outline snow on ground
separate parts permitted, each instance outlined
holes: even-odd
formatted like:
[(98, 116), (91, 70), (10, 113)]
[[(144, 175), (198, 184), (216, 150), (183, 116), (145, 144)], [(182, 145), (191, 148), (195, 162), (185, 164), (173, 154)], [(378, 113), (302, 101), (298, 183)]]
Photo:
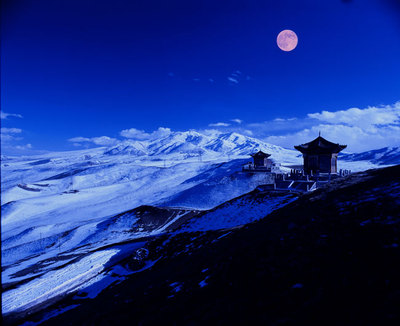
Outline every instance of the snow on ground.
[(289, 193), (285, 194), (272, 194), (255, 198), (253, 195), (246, 195), (223, 204), (211, 211), (199, 217), (194, 218), (184, 225), (183, 225), (179, 231), (188, 232), (215, 230), (230, 228), (253, 222), (262, 218), (279, 208), (284, 206), (297, 199), (296, 195)]
[(387, 167), (391, 165), (379, 165), (370, 161), (340, 161), (339, 159), (338, 166), (338, 170), (342, 169), (345, 170), (349, 170), (352, 172), (360, 172), (365, 171), (371, 169)]
[(253, 190), (261, 184), (271, 183), (271, 174), (258, 173), (252, 174), (241, 172), (241, 167), (247, 161), (238, 159), (222, 164), (217, 165), (198, 175), (185, 181), (182, 185), (191, 185), (186, 189), (184, 189), (168, 198), (157, 203), (161, 206), (180, 207), (188, 207), (200, 209), (210, 209), (231, 199)]
[(33, 306), (55, 297), (66, 292), (69, 292), (81, 285), (100, 273), (103, 269), (105, 263), (114, 255), (119, 251), (117, 250), (104, 250), (92, 254), (59, 270), (55, 270), (35, 279), (16, 288), (3, 293), (2, 298), (2, 310), (4, 314), (14, 311), (25, 309)]
[[(3, 295), (5, 313), (29, 307), (74, 288), (81, 279), (72, 275), (74, 270), (85, 276), (84, 281), (96, 277), (101, 264), (105, 263), (111, 256), (105, 255), (99, 263), (84, 267), (92, 262), (81, 257), (102, 246), (164, 232), (166, 228), (180, 218), (179, 213), (165, 224), (149, 232), (131, 231), (137, 220), (134, 215), (110, 225), (104, 222), (116, 215), (144, 204), (154, 204), (203, 182), (204, 178), (195, 180), (196, 176), (226, 161), (226, 155), (202, 157), (202, 159), (181, 153), (175, 153), (170, 157), (159, 158), (127, 155), (123, 154), (105, 154), (106, 148), (93, 150), (48, 154), (38, 156), (18, 158), (9, 157), (2, 160), (2, 241), (3, 283), (8, 284), (18, 282), (15, 288), (8, 289)], [(71, 282), (66, 279), (69, 274)]]
[[(271, 159), (286, 166), (299, 165), (302, 161), (299, 152), (264, 143), (252, 138), (233, 133), (222, 135), (204, 135), (194, 131), (173, 133), (155, 141), (140, 142), (128, 140), (110, 148), (99, 148), (65, 152), (56, 152), (24, 157), (1, 156), (2, 250), (2, 276), (4, 285), (15, 283), (3, 295), (3, 313), (25, 308), (78, 287), (80, 283), (104, 279), (99, 273), (110, 258), (116, 254), (114, 250), (100, 250), (103, 246), (164, 232), (167, 227), (179, 219), (183, 215), (176, 214), (164, 223), (145, 231), (136, 226), (139, 217), (132, 214), (114, 221), (114, 216), (142, 205), (164, 205), (208, 209), (248, 192), (264, 181), (262, 175), (248, 175), (240, 172), (242, 164), (250, 160), (249, 154), (259, 150), (271, 153)], [(290, 201), (291, 197), (282, 196), (261, 202), (248, 202), (246, 197), (229, 203), (190, 222), (194, 223), (185, 226), (187, 231), (219, 229), (233, 227), (259, 219)], [(376, 167), (367, 161), (360, 163), (342, 161), (339, 168), (355, 171)], [(109, 278), (102, 283), (110, 282)], [(245, 208), (252, 205), (251, 210)]]

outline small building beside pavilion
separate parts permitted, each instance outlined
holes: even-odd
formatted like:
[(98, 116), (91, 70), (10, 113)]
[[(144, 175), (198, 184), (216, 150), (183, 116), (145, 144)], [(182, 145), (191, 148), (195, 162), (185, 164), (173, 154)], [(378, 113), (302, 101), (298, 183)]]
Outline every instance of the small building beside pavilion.
[(279, 171), (279, 164), (275, 163), (270, 159), (268, 158), (272, 155), (259, 150), (258, 152), (249, 155), (253, 158), (253, 162), (249, 162), (243, 166), (243, 171), (256, 172), (274, 172)]

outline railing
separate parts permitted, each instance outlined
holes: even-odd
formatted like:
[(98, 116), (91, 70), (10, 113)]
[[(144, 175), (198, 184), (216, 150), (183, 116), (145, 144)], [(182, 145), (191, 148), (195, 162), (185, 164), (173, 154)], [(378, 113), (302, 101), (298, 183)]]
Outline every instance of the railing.
[(344, 170), (340, 169), (339, 171), (339, 175), (342, 176), (346, 176), (351, 174), (351, 170)]
[(271, 172), (271, 168), (270, 167), (260, 166), (255, 166), (251, 164), (247, 164), (249, 165), (245, 165), (242, 167), (242, 171), (256, 171)]

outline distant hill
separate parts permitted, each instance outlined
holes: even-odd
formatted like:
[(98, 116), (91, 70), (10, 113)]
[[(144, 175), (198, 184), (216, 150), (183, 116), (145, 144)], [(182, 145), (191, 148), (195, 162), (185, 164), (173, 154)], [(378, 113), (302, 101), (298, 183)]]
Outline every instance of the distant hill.
[(222, 134), (217, 132), (204, 134), (193, 130), (182, 132), (173, 132), (163, 137), (148, 141), (126, 140), (115, 146), (108, 148), (104, 153), (107, 155), (147, 155), (153, 157), (170, 158), (180, 158), (197, 157), (200, 159), (211, 159), (223, 156), (230, 157), (247, 156), (251, 153), (261, 150), (272, 154), (272, 158), (278, 161), (294, 161), (299, 154), (297, 151), (266, 143), (260, 140), (233, 132)]
[(382, 165), (391, 165), (400, 164), (400, 147), (387, 147), (379, 149), (359, 153), (349, 154), (341, 154), (339, 158), (348, 161), (369, 161), (375, 164)]

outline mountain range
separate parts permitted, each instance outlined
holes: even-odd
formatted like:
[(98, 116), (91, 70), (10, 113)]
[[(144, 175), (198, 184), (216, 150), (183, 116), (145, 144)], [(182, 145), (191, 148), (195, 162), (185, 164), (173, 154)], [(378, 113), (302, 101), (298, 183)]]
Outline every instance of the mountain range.
[(282, 156), (289, 157), (293, 156), (294, 151), (285, 149), (279, 146), (269, 144), (254, 138), (242, 135), (234, 132), (223, 134), (212, 132), (205, 134), (193, 130), (184, 132), (173, 132), (163, 137), (151, 140), (144, 141), (134, 140), (127, 140), (123, 141), (117, 145), (107, 149), (104, 153), (107, 155), (122, 155), (126, 154), (139, 156), (146, 155), (153, 157), (180, 157), (184, 158), (193, 157), (214, 158), (223, 155), (233, 157), (242, 156), (246, 156), (259, 150), (274, 154), (281, 158)]
[(373, 150), (360, 153), (348, 154), (344, 154), (340, 157), (347, 161), (369, 161), (375, 164), (381, 165), (385, 165), (400, 164), (400, 147), (386, 147), (379, 149)]

